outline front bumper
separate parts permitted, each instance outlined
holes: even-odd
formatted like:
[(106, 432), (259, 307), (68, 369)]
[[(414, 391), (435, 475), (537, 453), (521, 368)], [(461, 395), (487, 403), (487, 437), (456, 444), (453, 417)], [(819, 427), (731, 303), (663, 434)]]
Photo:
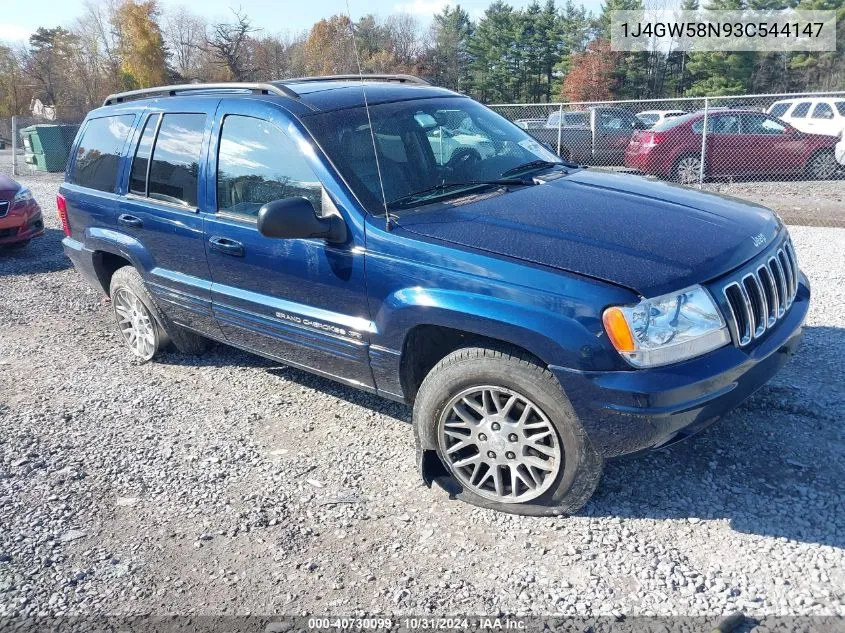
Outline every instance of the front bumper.
[(755, 345), (748, 350), (729, 345), (698, 358), (665, 367), (643, 370), (604, 372), (586, 372), (551, 366), (596, 450), (605, 457), (615, 457), (665, 445), (692, 435), (725, 415), (773, 377), (796, 351), (800, 343), (803, 322), (809, 306), (810, 290), (806, 277), (802, 273), (795, 300), (788, 314)]
[(0, 245), (11, 244), (32, 239), (44, 234), (44, 225), (40, 207), (34, 201), (22, 207), (14, 207), (4, 216), (0, 218)]

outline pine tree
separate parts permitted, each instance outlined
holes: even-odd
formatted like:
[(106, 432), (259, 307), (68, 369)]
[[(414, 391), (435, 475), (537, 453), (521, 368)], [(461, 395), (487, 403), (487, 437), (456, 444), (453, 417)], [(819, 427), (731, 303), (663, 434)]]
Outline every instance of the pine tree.
[(431, 33), (433, 42), (429, 55), (429, 62), (433, 79), (436, 84), (460, 92), (469, 92), (471, 87), (469, 42), (473, 32), (473, 27), (468, 13), (457, 4), (454, 9), (447, 5), (440, 13), (434, 16)]

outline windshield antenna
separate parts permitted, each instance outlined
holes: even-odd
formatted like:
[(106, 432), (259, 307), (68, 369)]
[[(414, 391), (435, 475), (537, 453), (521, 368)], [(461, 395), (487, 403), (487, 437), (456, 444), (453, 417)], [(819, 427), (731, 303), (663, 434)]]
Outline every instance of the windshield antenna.
[(350, 32), (361, 84), (363, 99), (372, 141), (377, 172), (382, 198), (385, 214), (385, 230), (390, 231), (391, 227), (390, 222), (390, 217), (380, 165), (375, 135), (369, 110), (364, 79), (358, 50), (354, 31), (355, 29), (350, 7), (349, 0), (346, 0), (346, 5), (348, 17), (350, 21)]

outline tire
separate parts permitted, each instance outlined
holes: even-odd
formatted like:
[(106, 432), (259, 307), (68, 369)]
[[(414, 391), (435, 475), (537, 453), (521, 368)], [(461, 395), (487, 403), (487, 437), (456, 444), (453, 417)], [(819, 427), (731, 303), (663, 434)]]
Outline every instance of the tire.
[(700, 155), (694, 154), (687, 154), (678, 158), (673, 168), (672, 175), (675, 181), (687, 185), (698, 182), (700, 177), (701, 161)]
[[(154, 302), (137, 270), (129, 265), (119, 269), (113, 274), (110, 284), (110, 294), (113, 311), (123, 338), (135, 356), (143, 362), (151, 360), (171, 342), (178, 351), (188, 354), (200, 353), (205, 349), (206, 341), (203, 337), (188, 331), (173, 323), (159, 308)], [(135, 323), (143, 324), (149, 321), (149, 328), (142, 328), (149, 338), (146, 345), (140, 348), (132, 343), (127, 332), (129, 325), (126, 318), (126, 309), (128, 305), (132, 307), (136, 317)]]
[(833, 151), (827, 150), (821, 150), (813, 155), (808, 161), (805, 167), (805, 172), (808, 178), (816, 180), (828, 180), (835, 177), (840, 167), (836, 159)]
[[(515, 350), (484, 347), (467, 347), (455, 351), (439, 362), (424, 379), (415, 400), (413, 419), (418, 452), (435, 451), (448, 475), (447, 482), (440, 481), (454, 497), (477, 506), (515, 514), (540, 516), (573, 514), (591, 498), (601, 478), (604, 462), (593, 449), (570, 404), (554, 375), (527, 355)], [(453, 404), (470, 416), (469, 424), (451, 408)], [(478, 453), (476, 461), (467, 466), (461, 465)], [(485, 417), (477, 407), (495, 413)], [(533, 466), (544, 461), (543, 469)]]

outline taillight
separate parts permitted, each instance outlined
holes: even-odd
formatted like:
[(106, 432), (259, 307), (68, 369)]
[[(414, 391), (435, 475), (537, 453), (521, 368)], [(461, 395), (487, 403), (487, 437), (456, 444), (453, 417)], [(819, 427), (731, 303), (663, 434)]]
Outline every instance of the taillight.
[(652, 147), (656, 145), (666, 138), (663, 134), (651, 132), (644, 132), (641, 141), (646, 147)]
[(61, 194), (57, 194), (56, 203), (57, 203), (58, 215), (60, 221), (62, 225), (63, 232), (69, 237), (71, 236), (71, 231), (68, 219), (66, 198)]

